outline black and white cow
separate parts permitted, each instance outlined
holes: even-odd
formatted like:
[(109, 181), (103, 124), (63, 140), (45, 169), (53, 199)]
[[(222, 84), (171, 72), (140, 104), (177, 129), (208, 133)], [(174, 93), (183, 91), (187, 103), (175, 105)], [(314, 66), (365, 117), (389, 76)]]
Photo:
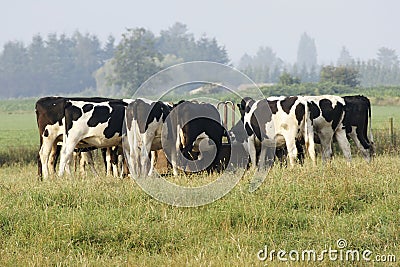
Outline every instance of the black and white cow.
[[(301, 97), (276, 97), (256, 101), (250, 98), (244, 98), (238, 106), (242, 116), (242, 120), (247, 134), (247, 140), (248, 152), (254, 169), (257, 165), (260, 170), (264, 168), (266, 159), (272, 160), (273, 156), (269, 153), (274, 151), (274, 147), (281, 147), (286, 145), (288, 153), (290, 165), (294, 166), (296, 161), (297, 153), (296, 140), (302, 136), (305, 140), (305, 144), (311, 159), (315, 163), (314, 139), (308, 103)], [(261, 148), (259, 159), (257, 164), (257, 146)]]
[(322, 156), (322, 160), (325, 162), (330, 160), (332, 156), (332, 146), (333, 138), (335, 137), (342, 152), (347, 161), (351, 161), (351, 153), (350, 144), (347, 139), (344, 125), (345, 109), (345, 103), (344, 99), (338, 96), (328, 95), (323, 95), (319, 96), (307, 96), (303, 97), (309, 102), (312, 123), (317, 142), (321, 144)]
[(55, 170), (55, 166), (57, 151), (57, 142), (62, 141), (63, 127), (64, 110), (66, 99), (61, 97), (46, 97), (39, 99), (36, 103), (35, 108), (40, 138), (40, 146), (38, 156), (38, 175), (41, 177), (47, 178), (49, 174), (53, 174)]
[[(60, 142), (62, 142), (62, 134), (64, 133), (64, 129), (63, 125), (65, 104), (67, 99), (62, 97), (45, 97), (37, 100), (35, 107), (40, 139), (40, 146), (38, 156), (38, 175), (42, 178), (47, 178), (50, 172), (52, 176), (55, 172), (56, 162), (60, 152), (61, 148)], [(85, 165), (89, 165), (95, 175), (96, 173), (90, 149), (86, 149), (81, 151), (77, 151), (76, 154), (80, 159), (81, 172), (83, 171)]]
[[(62, 138), (65, 131), (64, 122), (65, 124), (65, 108), (67, 101), (72, 100), (82, 101), (99, 102), (110, 100), (111, 99), (98, 97), (88, 98), (82, 98), (78, 97), (74, 98), (57, 97), (54, 96), (50, 97), (44, 97), (39, 99), (36, 103), (35, 107), (40, 139), (40, 146), (38, 156), (38, 173), (39, 177), (47, 178), (50, 175), (54, 174), (57, 159), (62, 146), (57, 144), (62, 143)], [(83, 144), (84, 149), (77, 152), (82, 154), (81, 166), (87, 164), (88, 164), (95, 173), (90, 149), (88, 149), (86, 145)], [(78, 143), (78, 148), (81, 146)]]
[(121, 145), (122, 126), (125, 113), (125, 108), (131, 100), (106, 99), (98, 98), (90, 98), (86, 99), (68, 99), (65, 104), (64, 111), (64, 122), (65, 120), (63, 139), (63, 144), (60, 156), (60, 163), (59, 176), (63, 176), (65, 169), (70, 173), (69, 164), (73, 152), (78, 143), (80, 147), (93, 147), (100, 148), (111, 147)]
[[(366, 160), (370, 161), (371, 157), (374, 153), (374, 147), (372, 139), (372, 130), (370, 129), (370, 141), (367, 136), (368, 126), (368, 120), (371, 120), (371, 109), (369, 99), (363, 96), (347, 96), (343, 97), (328, 95), (320, 96), (304, 96), (309, 103), (311, 115), (315, 136), (315, 142), (321, 144), (323, 161), (331, 160), (332, 154), (332, 146), (333, 138), (335, 138), (347, 161), (351, 162), (351, 155), (350, 144), (345, 136), (352, 138)], [(297, 140), (298, 148), (301, 154), (302, 148), (302, 140)]]
[[(123, 144), (125, 155), (128, 160), (131, 174), (138, 176), (147, 175), (151, 175), (154, 167), (155, 153), (150, 153), (162, 148), (162, 130), (163, 124), (171, 109), (171, 106), (160, 101), (152, 101), (147, 99), (139, 98), (132, 102), (127, 106), (125, 115), (126, 133), (126, 137)], [(151, 155), (151, 163), (148, 161)]]
[[(343, 121), (346, 133), (354, 142), (358, 148), (361, 152), (365, 160), (370, 161), (373, 156), (375, 152), (372, 133), (371, 126), (371, 107), (369, 99), (367, 97), (359, 95), (354, 96), (345, 96), (343, 97), (345, 104), (345, 112), (344, 121)], [(370, 133), (370, 138), (368, 138), (368, 129)], [(368, 122), (370, 122), (369, 127), (368, 126)]]
[(220, 115), (216, 107), (211, 104), (205, 103), (195, 103), (188, 101), (180, 101), (171, 111), (167, 118), (166, 125), (163, 129), (163, 132), (167, 132), (167, 140), (164, 145), (164, 150), (167, 156), (170, 160), (173, 168), (173, 174), (178, 176), (178, 167), (185, 171), (201, 171), (205, 170), (210, 171), (217, 168), (219, 164), (218, 160), (218, 156), (222, 146), (222, 140), (225, 130), (222, 125)]

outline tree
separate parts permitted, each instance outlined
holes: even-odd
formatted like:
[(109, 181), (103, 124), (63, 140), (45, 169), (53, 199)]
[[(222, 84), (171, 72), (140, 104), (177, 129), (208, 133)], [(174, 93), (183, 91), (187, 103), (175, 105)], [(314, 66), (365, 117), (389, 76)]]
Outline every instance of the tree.
[(46, 70), (46, 64), (48, 63), (46, 55), (46, 50), (45, 43), (43, 39), (40, 35), (37, 35), (32, 38), (32, 44), (28, 47), (29, 65), (29, 71), (31, 79), (31, 91), (33, 95), (44, 95), (48, 87), (47, 81), (48, 77)]
[(279, 80), (279, 76), (283, 67), (283, 62), (270, 47), (263, 47), (259, 47), (255, 56), (251, 56), (247, 54), (243, 55), (239, 63), (238, 68), (256, 82), (275, 82)]
[(22, 42), (9, 42), (4, 45), (3, 52), (0, 58), (0, 92), (3, 96), (8, 97), (19, 97), (29, 93), (29, 87), (30, 81), (27, 74), (28, 72), (29, 61), (28, 59), (27, 50), (24, 46)]
[(378, 59), (377, 59), (379, 63), (383, 66), (387, 68), (391, 68), (395, 66), (399, 66), (399, 60), (395, 50), (393, 49), (388, 48), (384, 47), (381, 47), (378, 51), (377, 55)]
[(143, 28), (137, 28), (133, 29), (129, 29), (121, 36), (123, 37), (120, 43), (116, 48), (114, 61), (115, 67), (115, 77), (112, 82), (125, 88), (130, 93), (134, 93), (139, 87), (143, 83), (152, 75), (159, 71), (161, 67), (156, 63), (162, 61), (162, 55), (155, 49), (155, 39), (153, 34), (149, 31)]
[(115, 38), (111, 35), (109, 35), (107, 39), (107, 41), (105, 45), (103, 50), (102, 61), (104, 63), (114, 57), (115, 45), (114, 46), (115, 40)]
[(304, 66), (309, 71), (312, 67), (317, 65), (317, 52), (315, 43), (314, 39), (313, 39), (306, 34), (308, 33), (303, 33), (303, 34), (300, 39), (297, 52), (297, 65), (302, 68)]
[(274, 52), (272, 48), (268, 47), (259, 47), (259, 48), (254, 59), (254, 66), (259, 67), (266, 66), (270, 67), (274, 67), (275, 65), (279, 64), (278, 59), (275, 52)]
[(323, 82), (331, 82), (344, 85), (347, 85), (351, 87), (354, 87), (360, 84), (360, 82), (358, 79), (359, 75), (358, 71), (352, 68), (343, 66), (336, 67), (332, 66), (324, 66), (321, 70), (320, 77), (320, 81)]
[(296, 77), (294, 77), (287, 72), (284, 72), (279, 78), (279, 83), (282, 85), (287, 85), (300, 84), (300, 78)]
[(215, 38), (209, 39), (207, 36), (203, 35), (196, 43), (195, 49), (193, 51), (193, 58), (190, 60), (200, 60), (216, 62), (220, 63), (225, 64), (229, 62), (229, 59), (225, 47), (221, 46), (219, 46), (216, 39)]
[(353, 60), (348, 50), (343, 46), (341, 50), (340, 55), (337, 61), (337, 65), (340, 66), (344, 66), (352, 64)]
[(178, 22), (166, 30), (160, 32), (160, 37), (156, 41), (156, 48), (164, 55), (174, 55), (178, 58), (182, 58), (185, 61), (193, 61), (198, 60), (211, 61), (225, 64), (229, 62), (228, 54), (224, 46), (220, 46), (215, 38), (209, 38), (204, 34), (200, 39), (196, 41), (193, 34), (189, 33), (186, 25)]
[(49, 76), (48, 79), (48, 90), (56, 94), (63, 93), (74, 93), (79, 91), (78, 89), (79, 83), (74, 81), (75, 67), (75, 63), (74, 52), (73, 52), (75, 45), (74, 41), (63, 34), (59, 38), (56, 33), (52, 33), (48, 35), (46, 43), (46, 59), (48, 63), (46, 65), (46, 72)]
[(101, 67), (94, 73), (94, 77), (96, 81), (96, 91), (100, 96), (107, 97), (114, 97), (119, 96), (123, 97), (121, 90), (121, 88), (115, 84), (111, 84), (110, 81), (114, 77), (115, 73), (115, 66), (112, 61), (113, 60), (109, 60), (104, 63), (102, 67)]
[(83, 35), (78, 32), (76, 32), (73, 37), (74, 46), (73, 50), (74, 64), (75, 65), (74, 69), (75, 73), (73, 74), (75, 82), (77, 83), (76, 87), (83, 88), (94, 88), (96, 84), (92, 74), (96, 70), (101, 66), (102, 62), (101, 56), (102, 52), (100, 42), (96, 36), (87, 34), (83, 36)]
[(193, 34), (188, 33), (188, 29), (186, 25), (177, 21), (176, 23), (167, 29), (160, 32), (160, 37), (156, 41), (156, 47), (163, 55), (170, 54), (174, 55), (179, 58), (183, 58), (184, 60), (189, 61), (192, 53), (193, 53), (195, 45), (195, 40)]
[(253, 58), (249, 55), (246, 52), (240, 59), (239, 61), (238, 68), (242, 70), (247, 69), (245, 68), (251, 67), (253, 62)]

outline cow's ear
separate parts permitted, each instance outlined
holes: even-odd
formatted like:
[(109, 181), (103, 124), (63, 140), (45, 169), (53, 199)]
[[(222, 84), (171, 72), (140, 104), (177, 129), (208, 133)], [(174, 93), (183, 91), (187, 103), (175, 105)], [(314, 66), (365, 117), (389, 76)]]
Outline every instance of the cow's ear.
[(68, 107), (72, 106), (72, 103), (68, 101), (65, 103), (65, 104), (64, 108), (68, 108)]
[(252, 99), (250, 100), (245, 104), (248, 105), (249, 107), (253, 107), (252, 106), (255, 102), (256, 101)]

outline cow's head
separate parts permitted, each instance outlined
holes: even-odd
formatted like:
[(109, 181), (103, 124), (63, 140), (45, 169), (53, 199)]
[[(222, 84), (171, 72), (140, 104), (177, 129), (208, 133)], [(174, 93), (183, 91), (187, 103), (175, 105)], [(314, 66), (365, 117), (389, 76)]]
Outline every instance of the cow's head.
[(239, 110), (241, 115), (241, 119), (243, 120), (244, 114), (249, 112), (251, 107), (254, 103), (256, 101), (250, 97), (245, 97), (243, 98), (242, 98), (241, 102), (237, 104), (237, 106)]

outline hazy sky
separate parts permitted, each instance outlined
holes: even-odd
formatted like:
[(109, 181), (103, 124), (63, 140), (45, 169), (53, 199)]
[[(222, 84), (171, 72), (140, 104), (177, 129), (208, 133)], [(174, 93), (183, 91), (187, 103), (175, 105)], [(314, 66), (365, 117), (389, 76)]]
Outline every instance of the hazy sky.
[(204, 33), (209, 37), (216, 37), (219, 43), (225, 46), (231, 59), (235, 64), (244, 53), (255, 54), (259, 46), (270, 46), (284, 61), (295, 62), (298, 43), (303, 32), (314, 38), (317, 48), (319, 63), (328, 64), (338, 58), (342, 46), (346, 46), (353, 58), (367, 59), (376, 57), (377, 50), (383, 46), (394, 49), (400, 54), (400, 0), (263, 0), (229, 1), (207, 0), (187, 1), (181, 0), (156, 1), (150, 0), (107, 0), (13, 0), (0, 2), (0, 48), (8, 41), (17, 40), (29, 45), (33, 35), (40, 33), (44, 38), (49, 33), (65, 33), (70, 36), (76, 29), (83, 33), (94, 33), (104, 42), (110, 33), (119, 40), (121, 35), (127, 28), (144, 27), (157, 34), (178, 21), (187, 25), (190, 31), (198, 37)]

